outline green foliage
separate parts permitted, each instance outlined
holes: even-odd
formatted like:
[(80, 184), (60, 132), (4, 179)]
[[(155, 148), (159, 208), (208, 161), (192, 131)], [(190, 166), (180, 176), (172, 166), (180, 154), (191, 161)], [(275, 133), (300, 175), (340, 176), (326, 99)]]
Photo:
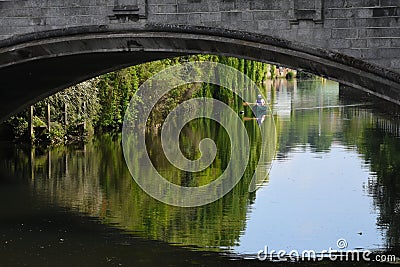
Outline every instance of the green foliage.
[(292, 71), (288, 71), (288, 73), (286, 75), (286, 79), (291, 80), (295, 78), (295, 73)]
[(52, 122), (51, 125), (50, 130), (48, 134), (48, 138), (51, 142), (52, 143), (60, 143), (64, 142), (64, 138), (66, 133), (64, 126), (60, 123), (56, 122)]
[(27, 136), (28, 130), (28, 123), (26, 119), (24, 117), (20, 116), (14, 116), (10, 118), (6, 123), (11, 126), (13, 133), (15, 139), (21, 139)]
[[(209, 55), (192, 55), (150, 62), (112, 72), (76, 85), (66, 89), (34, 105), (35, 115), (33, 125), (38, 126), (46, 126), (47, 104), (51, 105), (51, 120), (56, 126), (53, 132), (49, 133), (50, 138), (57, 140), (63, 140), (62, 134), (70, 136), (81, 133), (77, 126), (84, 122), (88, 125), (93, 125), (92, 129), (115, 130), (121, 129), (127, 107), (141, 84), (163, 69), (173, 65), (196, 61), (205, 61), (218, 62), (232, 67), (248, 75), (255, 83), (260, 84), (266, 79), (268, 69), (276, 70), (275, 66), (249, 60), (223, 56)], [(220, 100), (228, 104), (238, 103), (237, 97), (233, 95), (232, 91), (210, 84), (190, 84), (175, 88), (163, 97), (156, 106), (149, 120), (150, 124), (156, 125), (162, 122), (170, 111), (183, 101), (195, 96), (210, 97)], [(21, 136), (27, 133), (27, 111), (13, 118), (8, 123), (12, 126), (15, 136)], [(228, 79), (229, 85), (233, 88), (241, 83), (235, 79)], [(134, 119), (137, 115), (137, 109), (127, 116)], [(140, 105), (141, 101), (137, 96), (133, 101)], [(66, 123), (69, 125), (66, 133), (64, 130), (65, 126), (59, 128)]]
[(85, 132), (83, 127), (83, 123), (78, 123), (80, 124), (72, 124), (68, 125), (66, 132), (67, 136), (72, 137), (79, 137), (84, 136)]
[(277, 70), (276, 66), (274, 65), (272, 65), (271, 68), (270, 72), (271, 70), (271, 79), (275, 79), (277, 74), (276, 70)]
[(46, 127), (46, 123), (40, 118), (37, 116), (33, 116), (32, 123), (34, 127)]

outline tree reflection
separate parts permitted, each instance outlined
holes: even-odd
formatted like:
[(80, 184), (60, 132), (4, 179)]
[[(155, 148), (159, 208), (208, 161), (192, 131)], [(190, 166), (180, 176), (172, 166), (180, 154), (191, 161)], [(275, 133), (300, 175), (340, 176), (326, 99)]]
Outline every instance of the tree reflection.
[[(253, 120), (245, 121), (245, 126), (249, 135), (251, 156), (244, 177), (224, 198), (205, 206), (194, 208), (179, 208), (166, 205), (155, 200), (143, 192), (132, 179), (124, 161), (120, 134), (106, 134), (90, 140), (86, 145), (60, 147), (44, 151), (12, 147), (0, 150), (2, 172), (7, 172), (16, 177), (27, 177), (33, 193), (45, 201), (99, 218), (105, 223), (116, 226), (146, 238), (161, 240), (179, 245), (218, 250), (222, 248), (235, 246), (244, 230), (250, 206), (255, 200), (255, 193), (249, 193), (249, 186), (261, 152), (259, 144), (261, 136), (257, 122)], [(374, 209), (379, 210), (377, 225), (386, 236), (386, 246), (400, 254), (400, 156), (400, 139), (393, 133), (398, 133), (399, 127), (398, 121), (365, 107), (341, 107), (341, 103), (331, 100), (338, 96), (337, 86), (332, 84), (324, 85), (318, 82), (287, 83), (279, 82), (268, 89), (269, 100), (274, 104), (272, 108), (277, 126), (278, 138), (278, 159), (286, 158), (294, 149), (309, 147), (316, 153), (327, 153), (335, 142), (358, 151), (370, 168), (371, 176), (368, 182), (367, 191), (374, 200)], [(207, 184), (218, 177), (225, 169), (230, 159), (229, 138), (226, 132), (219, 124), (207, 119), (197, 119), (186, 125), (180, 136), (181, 148), (184, 155), (191, 159), (199, 158), (198, 143), (207, 136), (215, 140), (218, 150), (217, 157), (209, 168), (199, 173), (187, 173), (179, 170), (170, 165), (163, 154), (157, 130), (149, 132), (147, 147), (152, 160), (160, 173), (174, 183), (187, 186), (197, 186)], [(131, 158), (140, 162), (144, 155), (136, 152)], [(268, 118), (261, 125), (272, 129)], [(137, 175), (147, 175), (137, 169)], [(272, 148), (266, 153), (274, 153)]]
[[(32, 192), (48, 202), (101, 219), (104, 223), (119, 227), (143, 237), (160, 240), (175, 244), (218, 250), (222, 248), (232, 247), (239, 242), (239, 238), (244, 229), (249, 205), (255, 198), (255, 193), (249, 193), (249, 186), (260, 152), (257, 143), (260, 136), (256, 121), (245, 123), (251, 133), (252, 153), (249, 164), (244, 176), (234, 189), (223, 198), (208, 205), (196, 208), (184, 208), (174, 207), (158, 202), (143, 192), (133, 180), (127, 168), (123, 157), (120, 134), (106, 134), (92, 140), (88, 144), (72, 147), (61, 147), (44, 151), (17, 150), (18, 152), (11, 157), (17, 166), (10, 171), (15, 174), (29, 173)], [(187, 173), (170, 166), (162, 152), (158, 132), (149, 132), (149, 153), (158, 170), (169, 178), (175, 183), (188, 186), (197, 186), (208, 183), (224, 171), (230, 159), (229, 138), (225, 131), (219, 124), (207, 119), (198, 119), (187, 125), (181, 134), (182, 152), (190, 158), (196, 158), (198, 154), (197, 145), (202, 138), (209, 137), (215, 140), (219, 152), (211, 167), (199, 173)], [(132, 159), (140, 161), (143, 155), (137, 152)], [(138, 169), (137, 175), (147, 175)]]

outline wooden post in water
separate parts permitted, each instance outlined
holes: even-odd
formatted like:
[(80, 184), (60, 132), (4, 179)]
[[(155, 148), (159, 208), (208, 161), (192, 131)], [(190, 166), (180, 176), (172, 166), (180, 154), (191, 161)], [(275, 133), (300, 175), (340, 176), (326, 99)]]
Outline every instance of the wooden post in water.
[(35, 174), (34, 169), (35, 163), (34, 165), (35, 155), (35, 151), (33, 147), (31, 147), (30, 150), (30, 162), (31, 178), (31, 182), (33, 183), (35, 179)]
[(67, 113), (68, 105), (66, 101), (64, 104), (64, 123), (65, 129), (67, 129), (68, 123), (68, 115)]
[(51, 128), (51, 126), (50, 128), (51, 118), (51, 108), (49, 103), (47, 103), (47, 128), (49, 133)]
[(69, 179), (69, 175), (68, 166), (69, 168), (68, 161), (68, 154), (66, 153), (64, 154), (65, 160), (64, 159), (65, 169), (65, 175), (66, 179)]
[(29, 137), (32, 143), (34, 136), (33, 119), (34, 107), (32, 106), (30, 106), (30, 110), (29, 114), (28, 123)]
[(86, 101), (84, 101), (83, 106), (83, 129), (85, 132), (86, 128), (86, 118), (87, 120), (86, 111), (87, 113)]
[(52, 156), (50, 148), (48, 151), (48, 170), (47, 168), (48, 174), (48, 179), (50, 180), (52, 177)]

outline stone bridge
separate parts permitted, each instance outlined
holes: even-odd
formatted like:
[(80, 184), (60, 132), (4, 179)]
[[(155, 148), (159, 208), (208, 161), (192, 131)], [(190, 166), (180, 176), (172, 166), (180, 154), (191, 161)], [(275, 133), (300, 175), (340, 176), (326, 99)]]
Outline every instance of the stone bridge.
[(306, 71), (329, 78), (400, 104), (400, 0), (66, 0), (0, 0), (0, 76), (1, 80), (0, 121), (29, 105), (66, 87), (103, 73), (127, 66), (161, 58), (198, 53), (226, 55), (262, 61)]

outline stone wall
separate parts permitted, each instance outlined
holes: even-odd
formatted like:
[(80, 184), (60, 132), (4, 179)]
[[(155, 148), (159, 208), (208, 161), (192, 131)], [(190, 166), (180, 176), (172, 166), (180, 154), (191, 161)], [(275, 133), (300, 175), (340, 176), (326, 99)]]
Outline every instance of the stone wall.
[(146, 24), (175, 24), (198, 25), (221, 28), (240, 30), (252, 33), (259, 33), (276, 37), (286, 40), (300, 42), (308, 46), (337, 51), (343, 54), (352, 56), (400, 73), (400, 0), (259, 0), (67, 0), (14, 0), (12, 1), (0, 1), (0, 40), (2, 40), (20, 35), (57, 29), (86, 26), (136, 28)]

